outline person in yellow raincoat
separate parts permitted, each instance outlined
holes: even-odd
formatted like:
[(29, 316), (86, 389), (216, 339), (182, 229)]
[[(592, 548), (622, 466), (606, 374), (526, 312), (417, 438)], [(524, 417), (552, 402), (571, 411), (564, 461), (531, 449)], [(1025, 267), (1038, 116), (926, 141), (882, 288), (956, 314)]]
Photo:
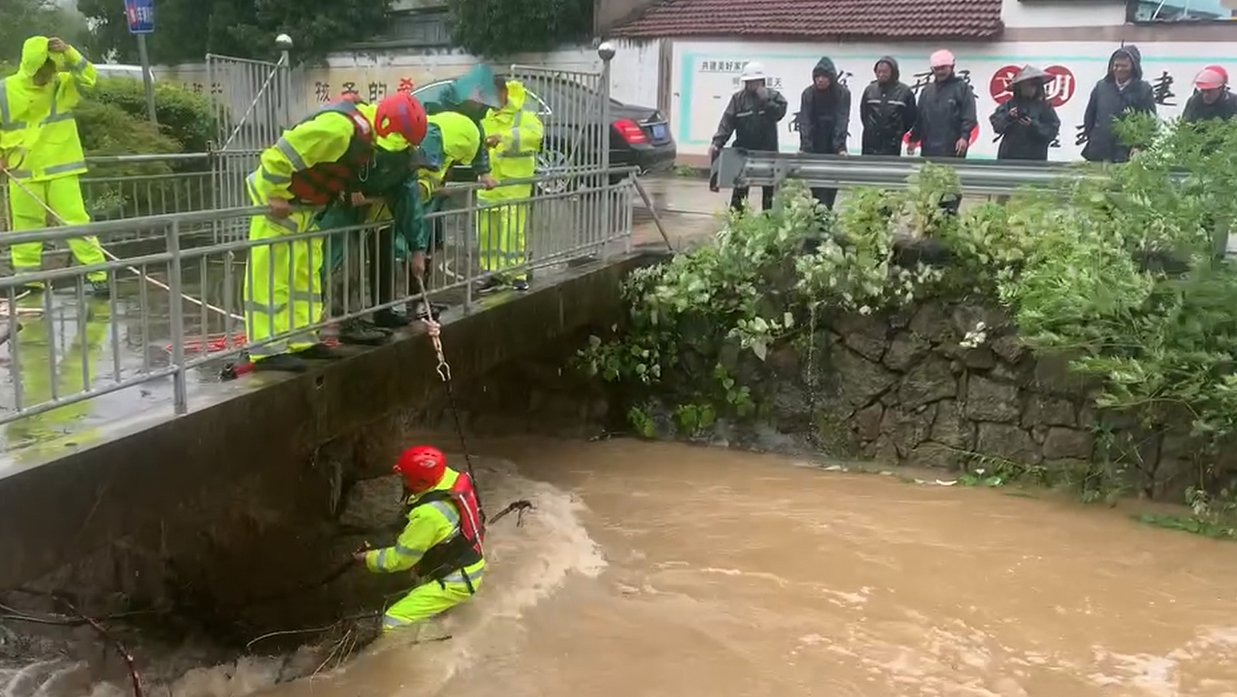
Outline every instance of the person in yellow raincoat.
[[(259, 168), (246, 179), (249, 196), (255, 205), (268, 207), (268, 213), (252, 218), (248, 239), (267, 241), (309, 231), (321, 207), (336, 201), (350, 199), (372, 164), (376, 148), (406, 149), (418, 145), (427, 133), (426, 113), (415, 97), (403, 91), (383, 99), (377, 106), (343, 100), (328, 106), (283, 133), (280, 139), (261, 154)], [(323, 242), (321, 237), (283, 242), (272, 242), (251, 248), (245, 274), (244, 295), (248, 340), (259, 344), (251, 350), (255, 370), (305, 371), (305, 359), (327, 359), (337, 357), (307, 330), (322, 315), (322, 286)]]
[(470, 477), (447, 467), (445, 456), (438, 449), (427, 446), (415, 446), (404, 451), (393, 470), (402, 476), (406, 488), (410, 493), (406, 526), (392, 546), (355, 553), (355, 558), (374, 573), (412, 572), (416, 586), (402, 598), (386, 609), (383, 620), (384, 631), (409, 626), (428, 619), (470, 599), (480, 587), (486, 563), (483, 552), (484, 527), (478, 498)]
[[(49, 225), (45, 204), (68, 226), (84, 225), (90, 222), (83, 198), (79, 178), (87, 169), (73, 111), (84, 93), (97, 82), (97, 69), (76, 49), (58, 38), (35, 36), (24, 41), (19, 71), (0, 80), (0, 163), (7, 174), (9, 204), (14, 231), (41, 229)], [(13, 245), (11, 249), (12, 264), (16, 273), (36, 271), (41, 267), (43, 244), (37, 241)], [(106, 260), (97, 238), (90, 236), (68, 240), (76, 262), (85, 265), (101, 264)], [(87, 278), (96, 294), (108, 294), (106, 271), (100, 270), (88, 274)]]
[(503, 185), (506, 181), (532, 178), (536, 170), (536, 159), (542, 145), (544, 127), (535, 112), (525, 109), (526, 91), (523, 84), (516, 80), (504, 80), (500, 78), (496, 83), (502, 105), (499, 109), (490, 109), (482, 123), (490, 150), (491, 171), (499, 186), (491, 190), (478, 192), (481, 208), (478, 215), (478, 241), (482, 268), (491, 274), (482, 284), (482, 291), (504, 286), (508, 281), (515, 290), (528, 290), (527, 271), (517, 270), (508, 279), (505, 269), (524, 264), (526, 256), (526, 241), (525, 232), (529, 206), (527, 202), (515, 203), (532, 197), (531, 183)]

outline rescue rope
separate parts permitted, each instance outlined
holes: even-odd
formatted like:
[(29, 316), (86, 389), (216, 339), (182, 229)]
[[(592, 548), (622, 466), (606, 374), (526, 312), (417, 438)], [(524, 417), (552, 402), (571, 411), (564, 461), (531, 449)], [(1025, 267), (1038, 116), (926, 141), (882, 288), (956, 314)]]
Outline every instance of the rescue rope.
[[(486, 518), (478, 481), (476, 477), (452, 387), (450, 366), (446, 359), (439, 331), (430, 331), (430, 337), (437, 359), (436, 371), (445, 386), (448, 402), (464, 457), (468, 474), (473, 486), (479, 512), (484, 526)], [(426, 312), (432, 316), (429, 297), (423, 279), (419, 276), (414, 276)], [(428, 327), (436, 329), (438, 324), (431, 319), (425, 321)]]
[[(28, 196), (38, 202), (47, 214), (51, 215), (60, 226), (68, 226), (65, 220), (60, 216), (41, 199), (28, 189), (22, 181), (15, 177), (7, 167), (0, 166), (0, 170)], [(212, 305), (182, 292), (180, 294), (181, 298), (193, 304), (234, 320), (241, 321), (246, 319), (242, 316), (234, 314), (222, 308)], [(153, 278), (132, 266), (124, 266), (125, 269), (154, 286), (171, 293), (171, 287)], [(114, 255), (100, 244), (99, 248), (106, 258), (112, 261), (121, 261), (119, 257)]]

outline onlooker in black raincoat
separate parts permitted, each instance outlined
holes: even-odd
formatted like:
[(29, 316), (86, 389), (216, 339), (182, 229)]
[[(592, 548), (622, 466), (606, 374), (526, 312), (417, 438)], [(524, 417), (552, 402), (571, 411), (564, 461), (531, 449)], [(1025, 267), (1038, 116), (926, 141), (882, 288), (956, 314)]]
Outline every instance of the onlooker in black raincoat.
[(862, 154), (901, 156), (903, 139), (916, 123), (918, 114), (915, 94), (908, 86), (901, 82), (899, 64), (893, 57), (886, 56), (879, 59), (874, 67), (875, 78), (865, 90), (861, 98), (860, 118), (863, 125), (862, 144)]
[(1116, 50), (1110, 58), (1106, 77), (1097, 82), (1091, 93), (1084, 117), (1083, 137), (1087, 140), (1082, 153), (1084, 159), (1094, 162), (1126, 162), (1130, 155), (1130, 147), (1119, 142), (1113, 128), (1116, 119), (1130, 112), (1156, 113), (1156, 105), (1152, 86), (1142, 78), (1141, 53), (1135, 45), (1128, 45)]
[(1046, 73), (1029, 65), (1023, 67), (1010, 83), (1011, 98), (998, 106), (990, 118), (994, 131), (1002, 136), (997, 159), (1032, 160), (1047, 160), (1050, 145), (1060, 132), (1060, 119), (1046, 97), (1045, 85), (1052, 77)]
[[(969, 149), (970, 137), (977, 125), (977, 107), (975, 95), (970, 85), (955, 74), (956, 59), (950, 51), (942, 49), (932, 53), (929, 63), (935, 79), (924, 88), (918, 103), (918, 118), (911, 132), (907, 153), (913, 157), (917, 143), (924, 157), (951, 158), (965, 158)], [(955, 195), (942, 199), (941, 208), (956, 214), (961, 204), (961, 195)]]
[[(722, 116), (710, 149), (711, 159), (734, 135), (735, 147), (760, 151), (778, 152), (778, 124), (787, 112), (788, 103), (780, 93), (766, 86), (766, 75), (761, 64), (754, 61), (746, 64), (740, 77), (744, 85), (743, 89), (733, 95)], [(749, 187), (734, 187), (730, 206), (736, 210), (745, 208)], [(770, 186), (762, 187), (762, 210), (772, 209), (774, 189)]]
[(971, 135), (977, 124), (976, 97), (969, 84), (955, 74), (956, 61), (952, 53), (946, 50), (939, 50), (931, 55), (930, 64), (935, 80), (926, 86), (919, 98), (917, 122), (911, 132), (911, 143), (907, 153), (913, 156), (916, 142), (924, 157), (965, 157), (969, 148)]
[[(804, 90), (801, 99), (801, 106), (796, 121), (800, 137), (800, 150), (806, 153), (846, 155), (851, 103), (851, 96), (848, 88), (837, 81), (837, 68), (829, 57), (822, 57), (813, 70), (813, 84)], [(828, 209), (832, 210), (837, 197), (837, 189), (825, 188), (813, 188), (812, 192), (815, 198)]]
[(1195, 80), (1196, 91), (1187, 102), (1181, 119), (1188, 124), (1211, 120), (1226, 120), (1237, 116), (1237, 101), (1228, 90), (1226, 72), (1216, 66), (1209, 66), (1199, 73)]

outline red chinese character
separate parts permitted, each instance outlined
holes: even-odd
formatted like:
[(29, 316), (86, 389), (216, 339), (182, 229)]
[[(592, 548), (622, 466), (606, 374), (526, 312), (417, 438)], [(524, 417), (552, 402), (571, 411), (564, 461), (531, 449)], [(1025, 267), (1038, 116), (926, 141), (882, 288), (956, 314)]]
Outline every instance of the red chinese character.
[(414, 88), (414, 82), (409, 78), (403, 77), (405, 78), (400, 78), (398, 87), (397, 92), (411, 92)]

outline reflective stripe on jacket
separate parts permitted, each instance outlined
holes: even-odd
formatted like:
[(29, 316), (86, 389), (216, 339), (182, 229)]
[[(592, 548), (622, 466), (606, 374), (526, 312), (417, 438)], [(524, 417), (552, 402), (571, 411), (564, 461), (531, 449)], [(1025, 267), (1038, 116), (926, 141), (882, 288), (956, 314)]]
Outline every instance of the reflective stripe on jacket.
[(499, 143), (490, 149), (491, 173), (499, 182), (533, 177), (536, 170), (536, 157), (541, 149), (544, 132), (543, 124), (535, 113), (524, 110), (527, 94), (523, 84), (519, 81), (511, 80), (506, 83), (508, 96), (508, 102), (500, 109), (490, 109), (482, 122), (483, 132), (500, 138)]
[[(414, 506), (407, 516), (408, 523), (398, 537), (394, 545), (366, 553), (366, 566), (370, 571), (389, 573), (411, 570), (422, 558), (428, 550), (454, 537), (460, 530), (459, 512), (451, 501), (433, 501), (424, 505)], [(440, 482), (431, 491), (450, 491), (460, 475), (449, 467)], [(463, 570), (473, 582), (478, 580), (486, 563), (483, 559)], [(464, 582), (464, 578), (459, 571), (443, 580), (447, 582)], [(412, 503), (429, 491), (411, 499)]]
[[(82, 92), (93, 87), (97, 80), (97, 69), (72, 46), (62, 53), (50, 53), (47, 37), (36, 36), (27, 39), (23, 46), (21, 64), (17, 72), (0, 81), (0, 151), (6, 154), (13, 177), (38, 181), (83, 173), (87, 169), (73, 111), (80, 102)], [(55, 64), (57, 71), (46, 85), (34, 85), (34, 75), (49, 59)]]
[[(351, 105), (364, 118), (359, 120), (333, 107), (323, 110), (285, 131), (276, 143), (262, 152), (259, 166), (247, 179), (247, 188), (251, 201), (256, 205), (265, 205), (273, 198), (292, 200), (299, 198), (292, 189), (294, 175), (303, 183), (306, 179), (305, 172), (316, 168), (319, 175), (308, 177), (325, 188), (334, 188), (343, 180), (355, 178), (372, 153), (374, 108), (369, 104)], [(372, 130), (365, 134), (358, 133), (361, 120)], [(305, 203), (321, 205), (324, 201), (306, 199)], [(304, 197), (306, 189), (299, 185), (296, 190)]]

